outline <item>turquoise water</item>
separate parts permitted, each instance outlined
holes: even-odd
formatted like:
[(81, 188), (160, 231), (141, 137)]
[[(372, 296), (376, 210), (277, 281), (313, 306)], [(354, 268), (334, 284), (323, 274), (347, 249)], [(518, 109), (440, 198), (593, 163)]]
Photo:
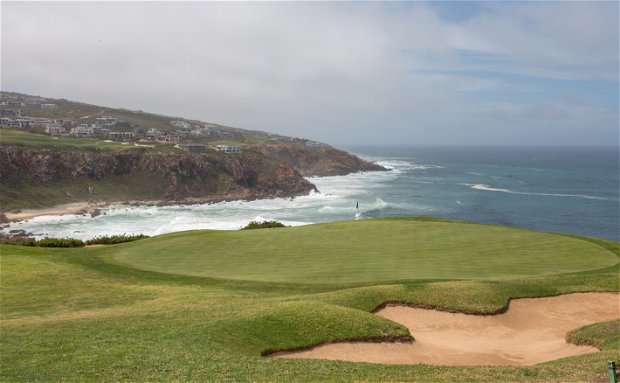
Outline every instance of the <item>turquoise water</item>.
[(370, 172), (333, 177), (309, 177), (321, 192), (297, 198), (250, 201), (237, 201), (203, 205), (151, 207), (118, 206), (105, 209), (105, 214), (94, 218), (71, 215), (59, 217), (38, 217), (30, 221), (13, 224), (5, 230), (22, 229), (37, 235), (68, 236), (85, 239), (104, 234), (142, 233), (152, 235), (176, 231), (199, 229), (239, 229), (252, 220), (278, 220), (289, 225), (301, 225), (328, 221), (411, 215), (426, 215), (477, 222), (499, 224), (548, 231), (571, 233), (620, 240), (620, 213), (618, 148), (458, 148), (436, 147), (352, 147), (350, 151), (389, 168), (388, 172)]

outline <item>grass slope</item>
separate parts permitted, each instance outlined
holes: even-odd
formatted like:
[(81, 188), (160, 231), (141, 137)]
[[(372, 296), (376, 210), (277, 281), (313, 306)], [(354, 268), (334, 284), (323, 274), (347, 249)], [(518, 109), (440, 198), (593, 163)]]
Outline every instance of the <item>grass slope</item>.
[(536, 232), (504, 227), (439, 221), (427, 222), (409, 219), (379, 219), (362, 221), (343, 222), (268, 230), (240, 231), (208, 231), (177, 233), (147, 240), (114, 251), (111, 256), (114, 260), (141, 269), (188, 275), (271, 282), (326, 283), (338, 284), (369, 283), (416, 279), (494, 279), (565, 273), (599, 268), (614, 265), (618, 261), (611, 252), (590, 242), (555, 234)]
[[(0, 333), (0, 381), (308, 381), (589, 381), (606, 378), (606, 360), (618, 360), (618, 328), (614, 323), (585, 328), (576, 332), (577, 343), (604, 344), (602, 352), (525, 367), (440, 367), (420, 365), (392, 366), (313, 360), (266, 359), (260, 356), (264, 351), (294, 348), (343, 339), (390, 339), (409, 335), (402, 326), (373, 315), (369, 312), (385, 301), (398, 301), (450, 310), (484, 313), (502, 311), (510, 298), (553, 295), (577, 291), (618, 291), (618, 265), (558, 275), (492, 280), (413, 280), (392, 284), (343, 288), (327, 283), (290, 283), (267, 281), (244, 281), (177, 275), (138, 269), (109, 261), (117, 252), (124, 253), (135, 244), (149, 245), (150, 240), (97, 248), (53, 249), (0, 246), (0, 286), (1, 290)], [(618, 243), (580, 237), (586, 243), (613, 252), (618, 262)], [(264, 229), (277, 238), (285, 230)], [(478, 231), (491, 230), (490, 226), (472, 225)], [(161, 246), (177, 237), (161, 237)], [(432, 221), (417, 228), (434, 227)]]
[(7, 145), (25, 145), (32, 146), (55, 147), (89, 148), (108, 149), (127, 149), (132, 147), (132, 146), (118, 142), (111, 141), (100, 138), (53, 137), (47, 134), (33, 132), (28, 130), (0, 127), (0, 144)]

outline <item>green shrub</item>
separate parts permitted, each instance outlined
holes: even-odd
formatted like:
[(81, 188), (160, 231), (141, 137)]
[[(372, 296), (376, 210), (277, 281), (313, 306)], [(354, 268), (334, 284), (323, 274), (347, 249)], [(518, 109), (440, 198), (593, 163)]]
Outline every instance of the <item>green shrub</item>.
[(121, 235), (115, 235), (107, 236), (109, 235), (99, 236), (94, 238), (86, 241), (85, 244), (88, 245), (102, 244), (107, 245), (122, 243), (134, 241), (146, 238), (149, 238), (149, 236), (143, 234), (133, 235), (129, 235), (123, 234)]
[(260, 222), (256, 221), (252, 221), (247, 225), (240, 230), (255, 229), (269, 228), (282, 227), (286, 227), (285, 225), (279, 222), (274, 220), (275, 221), (266, 221)]
[(84, 247), (84, 242), (78, 239), (72, 238), (62, 238), (46, 237), (40, 240), (30, 239), (26, 239), (18, 244), (25, 246), (46, 247), (60, 247), (64, 248), (77, 247)]
[(66, 248), (75, 247), (82, 247), (86, 245), (102, 244), (107, 245), (115, 244), (133, 241), (145, 238), (149, 238), (149, 236), (141, 234), (137, 235), (128, 235), (122, 234), (124, 235), (101, 236), (85, 241), (73, 238), (60, 238), (48, 237), (38, 240), (28, 237), (9, 237), (5, 236), (0, 239), (0, 243), (11, 245), (17, 245), (35, 247), (62, 247)]

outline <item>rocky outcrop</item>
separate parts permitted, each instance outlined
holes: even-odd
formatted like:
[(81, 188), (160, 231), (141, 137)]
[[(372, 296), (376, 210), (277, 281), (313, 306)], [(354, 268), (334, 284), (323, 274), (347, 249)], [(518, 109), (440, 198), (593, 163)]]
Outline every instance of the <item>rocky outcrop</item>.
[(291, 197), (307, 194), (316, 188), (285, 162), (275, 160), (257, 152), (246, 152), (239, 154), (226, 154), (217, 152), (191, 153), (156, 151), (140, 148), (125, 150), (88, 150), (44, 148), (12, 146), (0, 146), (0, 182), (2, 186), (2, 210), (18, 207), (31, 207), (25, 200), (20, 205), (20, 199), (38, 199), (40, 206), (59, 204), (59, 195), (72, 200), (99, 200), (116, 201), (129, 200), (198, 201)]
[(327, 176), (344, 175), (357, 172), (366, 171), (387, 171), (382, 166), (363, 160), (356, 156), (323, 144), (316, 144), (309, 146), (302, 142), (292, 142), (278, 141), (276, 142), (260, 143), (252, 145), (248, 149), (257, 151), (273, 158), (283, 161), (304, 176)]

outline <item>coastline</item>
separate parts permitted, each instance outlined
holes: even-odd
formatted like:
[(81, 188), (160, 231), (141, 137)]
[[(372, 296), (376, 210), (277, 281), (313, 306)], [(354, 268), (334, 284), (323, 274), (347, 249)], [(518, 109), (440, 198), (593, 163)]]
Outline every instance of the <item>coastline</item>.
[(288, 198), (293, 199), (304, 195), (295, 196), (287, 195), (278, 195), (274, 196), (256, 195), (242, 193), (223, 196), (216, 196), (200, 198), (189, 198), (181, 200), (134, 200), (112, 201), (87, 201), (73, 202), (51, 206), (51, 207), (31, 209), (16, 209), (0, 213), (0, 223), (4, 224), (9, 223), (13, 223), (30, 220), (37, 217), (44, 216), (87, 215), (96, 216), (100, 214), (100, 209), (108, 208), (116, 206), (162, 206), (211, 204), (223, 202), (265, 200), (280, 198)]
[(17, 209), (7, 212), (2, 213), (6, 218), (6, 222), (16, 222), (28, 220), (41, 216), (59, 216), (73, 214), (92, 214), (97, 209), (108, 206), (110, 204), (99, 202), (72, 202), (46, 208), (30, 209)]

